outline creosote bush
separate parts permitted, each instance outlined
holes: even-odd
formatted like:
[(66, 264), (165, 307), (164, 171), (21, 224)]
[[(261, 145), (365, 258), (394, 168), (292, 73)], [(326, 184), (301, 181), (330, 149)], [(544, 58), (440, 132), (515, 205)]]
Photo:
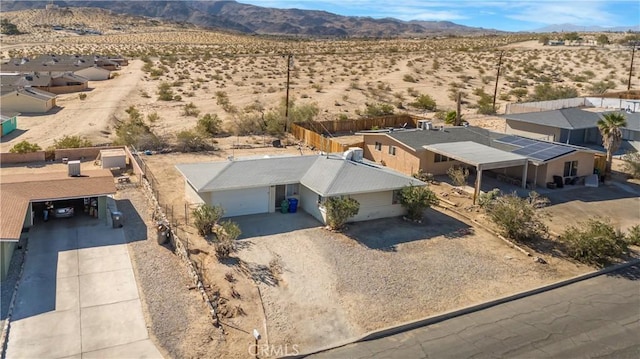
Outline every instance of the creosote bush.
[(455, 186), (465, 186), (467, 182), (467, 179), (469, 175), (469, 171), (467, 168), (459, 166), (451, 166), (447, 171), (447, 173), (450, 178)]
[(42, 148), (38, 145), (34, 143), (31, 143), (25, 140), (22, 141), (14, 145), (9, 151), (11, 153), (27, 153), (36, 152), (42, 150)]
[(584, 263), (600, 266), (605, 266), (613, 262), (629, 252), (627, 242), (624, 235), (618, 230), (614, 229), (613, 225), (607, 221), (592, 218), (575, 226), (571, 226), (560, 236), (560, 240), (566, 244), (568, 255), (577, 260)]
[(524, 242), (529, 241), (546, 236), (548, 230), (546, 226), (542, 221), (541, 214), (537, 211), (535, 206), (526, 198), (520, 198), (515, 193), (496, 198), (486, 206), (487, 213), (492, 222), (496, 224), (503, 235), (514, 240)]
[(217, 257), (220, 259), (228, 258), (236, 249), (236, 239), (241, 235), (241, 231), (239, 225), (231, 220), (221, 222), (221, 223), (213, 228), (216, 236), (213, 242)]

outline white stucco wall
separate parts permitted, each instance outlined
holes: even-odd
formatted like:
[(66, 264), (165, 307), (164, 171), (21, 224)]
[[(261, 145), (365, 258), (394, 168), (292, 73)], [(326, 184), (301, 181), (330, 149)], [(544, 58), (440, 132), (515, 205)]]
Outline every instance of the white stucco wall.
[[(185, 199), (188, 203), (193, 204), (199, 204), (206, 203), (210, 205), (211, 205), (210, 201), (205, 202), (205, 200), (192, 188), (187, 181), (185, 181)], [(206, 198), (211, 198), (210, 193), (206, 193), (202, 195)]]
[(353, 195), (349, 196), (360, 203), (360, 209), (358, 214), (350, 220), (350, 222), (363, 221), (382, 218), (394, 217), (404, 215), (406, 212), (404, 208), (399, 204), (392, 204), (393, 195), (393, 191), (384, 191), (386, 192), (381, 192)]
[(301, 184), (300, 189), (300, 194), (299, 207), (312, 216), (321, 222), (326, 223), (322, 213), (318, 206), (318, 194), (309, 189)]

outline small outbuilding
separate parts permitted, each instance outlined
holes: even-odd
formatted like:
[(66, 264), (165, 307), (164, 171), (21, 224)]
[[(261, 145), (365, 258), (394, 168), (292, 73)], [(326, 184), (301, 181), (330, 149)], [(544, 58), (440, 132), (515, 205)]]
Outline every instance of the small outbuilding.
[(18, 113), (1, 111), (0, 113), (0, 117), (1, 135), (3, 136), (7, 135), (17, 129), (17, 117)]
[(101, 169), (120, 168), (126, 168), (126, 152), (122, 149), (107, 149), (105, 150), (100, 150)]

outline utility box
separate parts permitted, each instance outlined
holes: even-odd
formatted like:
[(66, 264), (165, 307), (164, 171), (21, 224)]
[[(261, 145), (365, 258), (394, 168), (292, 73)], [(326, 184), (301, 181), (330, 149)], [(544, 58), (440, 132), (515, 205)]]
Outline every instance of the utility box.
[(73, 177), (77, 177), (81, 176), (81, 163), (78, 159), (73, 161), (68, 161), (67, 166), (68, 164), (68, 176)]
[(112, 223), (112, 227), (115, 228), (119, 228), (123, 227), (123, 217), (122, 212), (116, 211), (112, 212), (111, 213)]

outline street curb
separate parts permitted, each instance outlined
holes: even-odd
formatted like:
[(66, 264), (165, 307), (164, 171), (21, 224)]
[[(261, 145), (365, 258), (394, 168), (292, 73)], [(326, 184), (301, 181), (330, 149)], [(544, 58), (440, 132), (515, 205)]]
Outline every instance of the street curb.
[(640, 259), (636, 259), (631, 261), (612, 266), (596, 271), (591, 272), (550, 284), (486, 302), (465, 307), (433, 316), (368, 333), (360, 337), (351, 339), (345, 342), (332, 346), (319, 349), (309, 353), (292, 356), (285, 356), (280, 358), (287, 359), (291, 359), (304, 358), (310, 355), (317, 354), (355, 343), (374, 340), (416, 329), (482, 310), (502, 304), (562, 287), (622, 269), (636, 265), (640, 265)]

